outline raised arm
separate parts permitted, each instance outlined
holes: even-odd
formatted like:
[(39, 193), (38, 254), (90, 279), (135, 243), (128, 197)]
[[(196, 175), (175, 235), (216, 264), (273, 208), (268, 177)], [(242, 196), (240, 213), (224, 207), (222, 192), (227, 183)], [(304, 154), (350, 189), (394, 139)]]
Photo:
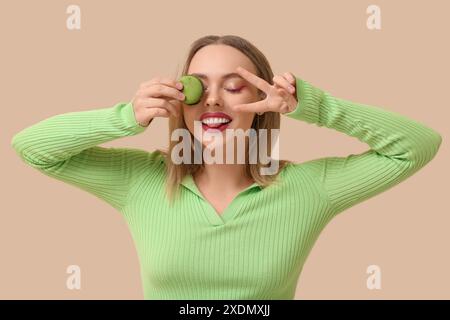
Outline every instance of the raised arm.
[(388, 189), (409, 177), (433, 159), (439, 149), (442, 139), (438, 132), (420, 123), (399, 114), (376, 107), (337, 98), (303, 80), (296, 78), (298, 105), (293, 111), (283, 114), (289, 117), (336, 130), (358, 139), (368, 145), (371, 149), (359, 154), (351, 154), (345, 157), (329, 157), (317, 159), (302, 163), (299, 167), (315, 176), (315, 179), (328, 197), (332, 209), (332, 214), (336, 214), (364, 200), (374, 196)]
[(131, 103), (119, 103), (111, 107), (86, 111), (65, 113), (48, 118), (22, 130), (13, 136), (11, 144), (24, 162), (49, 176), (78, 187), (94, 195), (110, 204), (115, 208), (121, 211), (127, 201), (127, 197), (135, 179), (145, 170), (151, 170), (150, 166), (155, 162), (156, 153), (137, 149), (125, 148), (105, 148), (98, 145), (121, 137), (135, 135), (142, 132), (147, 128), (137, 123)]

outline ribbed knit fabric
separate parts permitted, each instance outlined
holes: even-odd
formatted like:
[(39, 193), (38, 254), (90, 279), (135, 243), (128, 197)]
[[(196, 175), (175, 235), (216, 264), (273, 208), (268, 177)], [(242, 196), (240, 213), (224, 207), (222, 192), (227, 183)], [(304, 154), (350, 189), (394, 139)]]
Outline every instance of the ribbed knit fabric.
[[(284, 115), (292, 118), (339, 131), (366, 143), (370, 148), (365, 152), (344, 157), (328, 157), (287, 165), (280, 173), (280, 183), (264, 188), (255, 183), (239, 193), (220, 216), (199, 192), (191, 175), (186, 176), (181, 187), (181, 198), (170, 207), (165, 197), (165, 160), (154, 152), (129, 148), (105, 148), (97, 145), (122, 137), (139, 134), (146, 129), (136, 122), (131, 103), (119, 103), (111, 107), (56, 115), (24, 129), (13, 137), (12, 145), (25, 162), (47, 175), (82, 189), (105, 201), (118, 210), (127, 222), (138, 253), (145, 299), (293, 299), (298, 279), (306, 259), (321, 231), (333, 217), (344, 210), (380, 193), (401, 182), (421, 168), (435, 156), (441, 144), (441, 135), (427, 126), (403, 116), (380, 108), (339, 99), (301, 79), (296, 78), (298, 104), (295, 110)], [(312, 138), (299, 135), (298, 141)]]

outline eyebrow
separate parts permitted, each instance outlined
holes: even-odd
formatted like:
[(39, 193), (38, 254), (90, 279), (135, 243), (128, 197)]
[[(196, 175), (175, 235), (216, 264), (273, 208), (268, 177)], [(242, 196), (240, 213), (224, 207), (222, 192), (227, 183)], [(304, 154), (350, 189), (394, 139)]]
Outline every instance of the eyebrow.
[[(230, 78), (237, 77), (244, 80), (244, 79), (240, 74), (236, 73), (229, 73), (222, 76), (221, 79), (226, 79)], [(192, 73), (187, 75), (196, 76), (202, 79), (208, 79), (208, 78), (205, 74), (199, 73)]]

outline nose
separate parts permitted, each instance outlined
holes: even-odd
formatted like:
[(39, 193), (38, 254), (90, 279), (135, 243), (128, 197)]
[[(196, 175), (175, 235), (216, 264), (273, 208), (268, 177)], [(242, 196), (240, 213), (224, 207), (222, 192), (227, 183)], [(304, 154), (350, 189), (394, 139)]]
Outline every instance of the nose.
[(205, 102), (206, 106), (210, 106), (219, 105), (219, 107), (222, 103), (222, 100), (220, 96), (217, 91), (218, 90), (211, 90), (211, 89), (209, 86), (207, 92), (206, 89), (204, 93), (206, 97)]

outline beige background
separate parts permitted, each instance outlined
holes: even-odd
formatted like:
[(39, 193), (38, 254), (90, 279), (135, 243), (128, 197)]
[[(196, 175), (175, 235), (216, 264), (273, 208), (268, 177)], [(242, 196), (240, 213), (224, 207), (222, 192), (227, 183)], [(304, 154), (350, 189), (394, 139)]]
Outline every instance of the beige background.
[[(388, 191), (351, 208), (331, 221), (315, 244), (299, 279), (296, 299), (417, 299), (450, 299), (450, 282), (448, 181), (449, 97), (449, 1), (285, 1), (237, 1), (59, 1), (1, 1), (1, 19), (2, 167), (2, 204), (0, 230), (0, 299), (143, 299), (136, 252), (125, 222), (115, 210), (88, 193), (47, 177), (21, 162), (10, 146), (12, 135), (28, 126), (56, 114), (111, 106), (118, 102), (131, 100), (140, 83), (158, 75), (172, 76), (181, 65), (191, 42), (206, 34), (237, 34), (251, 41), (267, 55), (275, 74), (289, 71), (338, 97), (382, 107), (420, 121), (441, 133), (443, 140), (439, 153), (427, 166), (406, 181)], [(282, 157), (300, 162), (319, 157), (365, 151), (369, 146), (341, 133), (283, 117), (280, 149)], [(139, 147), (148, 150), (167, 146), (167, 119), (156, 119), (143, 134), (110, 142), (103, 145)], [(66, 7), (77, 3), (81, 8), (81, 30), (70, 31), (66, 27)], [(366, 9), (371, 3), (381, 7), (382, 30), (368, 30)], [(368, 290), (366, 268), (373, 264), (381, 267), (382, 290)], [(73, 263), (81, 267), (81, 290), (68, 290), (66, 268)]]

